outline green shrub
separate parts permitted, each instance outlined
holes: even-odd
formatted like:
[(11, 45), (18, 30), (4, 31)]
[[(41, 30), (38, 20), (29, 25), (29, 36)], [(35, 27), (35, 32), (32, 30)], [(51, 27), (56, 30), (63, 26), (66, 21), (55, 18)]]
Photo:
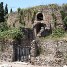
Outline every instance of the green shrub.
[(62, 9), (65, 11), (67, 11), (67, 2), (66, 4), (62, 4)]
[(19, 8), (17, 9), (18, 13), (21, 11), (21, 8)]
[(64, 30), (60, 28), (57, 28), (53, 30), (52, 37), (62, 37), (64, 34)]
[(23, 33), (19, 30), (21, 29), (17, 29), (15, 28), (13, 29), (1, 32), (0, 33), (0, 39), (4, 38), (8, 39), (12, 38), (13, 39), (19, 38), (23, 36)]
[(55, 29), (57, 24), (57, 19), (54, 13), (52, 13), (53, 20), (54, 24)]
[(0, 31), (2, 32), (8, 30), (8, 26), (7, 26), (6, 22), (1, 22), (0, 25)]
[(63, 21), (65, 17), (65, 12), (64, 11), (60, 11), (62, 18)]
[(67, 15), (64, 19), (64, 23), (67, 27)]

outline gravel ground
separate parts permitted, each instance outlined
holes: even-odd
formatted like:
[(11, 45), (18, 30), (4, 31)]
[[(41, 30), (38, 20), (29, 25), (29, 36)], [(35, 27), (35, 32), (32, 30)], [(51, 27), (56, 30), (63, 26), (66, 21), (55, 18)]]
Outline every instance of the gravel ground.
[(22, 62), (1, 62), (0, 65), (0, 67), (50, 67), (48, 66), (40, 66), (32, 65), (28, 63)]
[[(0, 62), (0, 67), (53, 67), (51, 66), (43, 66), (31, 65), (30, 63), (20, 62)], [(64, 66), (61, 67), (67, 67), (65, 64)], [(60, 66), (55, 66), (58, 67)]]

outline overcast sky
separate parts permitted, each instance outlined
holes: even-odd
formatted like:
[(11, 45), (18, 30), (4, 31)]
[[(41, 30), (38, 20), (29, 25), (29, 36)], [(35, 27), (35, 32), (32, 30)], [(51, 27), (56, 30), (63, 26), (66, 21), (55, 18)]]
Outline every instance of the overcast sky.
[(64, 3), (67, 3), (67, 0), (0, 0), (0, 2), (4, 2), (4, 6), (6, 4), (8, 4), (9, 11), (11, 8), (15, 11), (16, 11), (16, 9), (20, 7), (21, 8), (25, 8), (35, 6), (40, 5), (44, 5), (49, 4), (56, 3), (60, 5)]

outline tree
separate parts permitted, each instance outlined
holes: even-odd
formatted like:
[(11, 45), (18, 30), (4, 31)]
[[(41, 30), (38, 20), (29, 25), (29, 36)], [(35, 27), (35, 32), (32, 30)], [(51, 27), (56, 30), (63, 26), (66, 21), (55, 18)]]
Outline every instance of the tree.
[(7, 3), (5, 7), (4, 14), (7, 15), (8, 14), (8, 10)]
[(67, 9), (67, 4), (63, 4), (62, 7), (62, 8), (66, 13)]
[(1, 2), (0, 5), (0, 22), (4, 22), (4, 11), (3, 2)]
[(13, 12), (11, 7), (10, 12), (11, 14)]
[(8, 30), (8, 27), (6, 22), (3, 23), (2, 21), (0, 24), (0, 32), (2, 32)]
[(67, 29), (67, 15), (64, 19), (64, 25), (66, 31)]
[(56, 4), (50, 4), (47, 6), (52, 8), (52, 11), (53, 9), (58, 10), (59, 6)]
[(54, 13), (52, 13), (53, 20), (54, 24), (55, 29), (57, 24), (57, 19)]
[(64, 11), (62, 11), (64, 10), (60, 11), (62, 18), (63, 21), (65, 17), (65, 15), (66, 15)]
[(18, 10), (18, 14), (21, 10), (21, 8), (16, 9)]

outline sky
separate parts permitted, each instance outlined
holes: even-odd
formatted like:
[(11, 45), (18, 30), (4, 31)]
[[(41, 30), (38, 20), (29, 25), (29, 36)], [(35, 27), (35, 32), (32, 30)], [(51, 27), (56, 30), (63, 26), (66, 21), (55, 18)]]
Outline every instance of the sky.
[(3, 2), (5, 4), (3, 5), (8, 4), (9, 11), (12, 7), (13, 11), (14, 11), (18, 10), (16, 9), (20, 7), (21, 8), (26, 8), (35, 6), (42, 5), (46, 5), (56, 3), (60, 5), (64, 3), (67, 3), (67, 0), (0, 0), (0, 2)]

